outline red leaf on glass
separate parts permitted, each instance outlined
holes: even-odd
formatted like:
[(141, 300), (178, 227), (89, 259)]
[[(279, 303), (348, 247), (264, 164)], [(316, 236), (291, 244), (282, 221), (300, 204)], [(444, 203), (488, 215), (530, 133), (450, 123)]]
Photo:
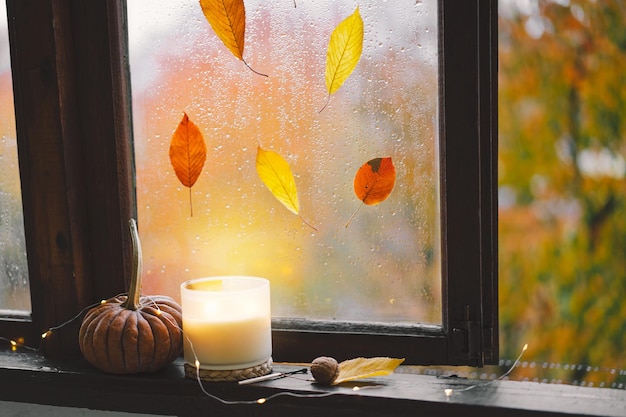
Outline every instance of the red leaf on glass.
[[(354, 179), (354, 192), (358, 199), (362, 201), (364, 205), (375, 205), (385, 200), (390, 194), (394, 187), (396, 175), (394, 166), (391, 157), (385, 157), (383, 158), (375, 158), (370, 160), (361, 166), (357, 172)], [(346, 228), (362, 206), (361, 204), (348, 221)]]

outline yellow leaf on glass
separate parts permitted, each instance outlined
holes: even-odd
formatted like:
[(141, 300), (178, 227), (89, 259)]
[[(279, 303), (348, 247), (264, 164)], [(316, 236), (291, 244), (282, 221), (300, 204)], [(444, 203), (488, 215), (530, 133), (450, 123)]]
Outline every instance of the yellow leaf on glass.
[(383, 376), (391, 374), (405, 359), (401, 359), (385, 357), (375, 357), (373, 358), (357, 358), (344, 361), (339, 364), (339, 375), (332, 383), (332, 385), (336, 385), (340, 383), (354, 380), (379, 376)]
[(256, 165), (257, 171), (260, 178), (277, 200), (278, 200), (288, 209), (295, 214), (299, 214), (299, 204), (296, 185), (292, 172), (288, 163), (285, 159), (276, 152), (263, 150), (260, 146), (257, 150)]
[(236, 58), (243, 60), (245, 29), (245, 9), (243, 0), (200, 0), (200, 4), (204, 15), (216, 34), (224, 44)]
[(289, 165), (287, 161), (276, 152), (263, 150), (260, 146), (257, 148), (256, 167), (259, 176), (264, 183), (276, 199), (282, 203), (285, 207), (293, 213), (299, 216), (303, 223), (316, 231), (318, 230), (304, 219), (299, 213), (299, 203), (297, 190), (295, 180)]
[(361, 56), (362, 52), (364, 32), (364, 27), (363, 22), (357, 7), (354, 13), (342, 21), (334, 30), (331, 35), (327, 52), (327, 57), (325, 75), (326, 86), (329, 96), (337, 91), (354, 70)]
[(193, 216), (193, 210), (191, 202), (191, 188), (195, 183), (199, 177), (203, 168), (206, 158), (206, 145), (202, 134), (198, 127), (189, 119), (187, 114), (185, 113), (173, 135), (171, 140), (169, 153), (170, 161), (174, 169), (176, 175), (182, 185), (189, 188), (189, 193), (191, 216)]

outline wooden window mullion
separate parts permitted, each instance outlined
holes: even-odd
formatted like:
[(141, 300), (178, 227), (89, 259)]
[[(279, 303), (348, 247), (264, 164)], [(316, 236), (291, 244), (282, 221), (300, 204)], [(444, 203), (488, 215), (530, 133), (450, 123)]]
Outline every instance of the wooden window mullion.
[[(96, 300), (124, 291), (126, 271), (130, 270), (130, 244), (126, 223), (135, 211), (130, 150), (130, 98), (125, 98), (122, 49), (118, 34), (123, 34), (123, 1), (73, 2), (44, 0), (8, 0), (7, 5), (12, 61), (19, 156), (33, 312), (31, 323), (1, 324), (0, 329), (10, 328), (12, 332), (28, 336), (27, 343), (36, 345), (41, 331), (65, 321)], [(44, 345), (49, 356), (76, 356), (78, 352), (76, 332), (79, 321), (53, 334)]]

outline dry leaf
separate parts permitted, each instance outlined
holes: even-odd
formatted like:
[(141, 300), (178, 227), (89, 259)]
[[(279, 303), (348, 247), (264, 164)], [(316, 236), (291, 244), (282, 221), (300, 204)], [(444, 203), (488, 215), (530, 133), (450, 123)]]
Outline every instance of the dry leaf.
[(375, 158), (362, 165), (355, 176), (354, 183), (354, 190), (356, 195), (361, 201), (367, 205), (375, 205), (385, 200), (394, 188), (396, 175), (394, 166), (390, 157), (383, 158)]
[(372, 377), (390, 375), (404, 360), (404, 358), (401, 359), (385, 357), (376, 357), (372, 358), (357, 358), (344, 361), (339, 364), (339, 375), (331, 385), (336, 385), (343, 382), (359, 379)]
[(364, 30), (363, 22), (357, 6), (354, 13), (342, 21), (334, 30), (331, 35), (327, 53), (325, 76), (326, 85), (328, 93), (328, 97), (337, 91), (354, 70), (359, 60), (362, 53)]
[(189, 188), (189, 192), (191, 216), (193, 216), (193, 211), (191, 201), (191, 188), (197, 180), (202, 170), (206, 159), (206, 147), (203, 136), (198, 127), (189, 119), (187, 114), (185, 113), (173, 135), (171, 141), (169, 155), (171, 163), (179, 180), (184, 186)]
[(291, 170), (286, 160), (276, 152), (263, 150), (259, 145), (257, 150), (256, 165), (258, 175), (274, 196), (278, 200), (288, 209), (295, 214), (297, 214), (306, 225), (317, 231), (317, 229), (305, 220), (299, 213), (299, 204), (296, 184)]
[(245, 30), (245, 9), (243, 0), (200, 0), (200, 5), (205, 16), (216, 34), (233, 55), (243, 61)]
[(292, 172), (286, 160), (276, 152), (263, 150), (259, 145), (257, 150), (256, 165), (258, 175), (274, 196), (277, 199), (288, 209), (295, 214), (299, 214), (299, 204), (296, 185)]
[[(374, 158), (362, 165), (357, 172), (354, 179), (354, 191), (357, 197), (366, 205), (375, 205), (385, 200), (394, 188), (396, 175), (394, 166), (391, 157), (386, 157), (382, 158)], [(346, 228), (362, 206), (361, 204), (348, 221)]]
[(200, 0), (200, 5), (204, 15), (216, 34), (224, 44), (236, 58), (240, 59), (250, 70), (259, 75), (267, 77), (267, 75), (258, 72), (251, 67), (243, 58), (245, 38), (246, 18), (245, 9), (243, 0)]

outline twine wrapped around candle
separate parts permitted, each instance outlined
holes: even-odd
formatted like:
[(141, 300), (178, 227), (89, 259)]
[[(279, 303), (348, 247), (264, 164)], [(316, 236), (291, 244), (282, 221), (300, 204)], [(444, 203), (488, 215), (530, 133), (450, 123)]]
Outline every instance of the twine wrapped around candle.
[(266, 375), (272, 372), (272, 360), (270, 357), (266, 362), (256, 366), (241, 369), (225, 370), (213, 370), (197, 368), (187, 363), (184, 366), (186, 378), (193, 379), (200, 379), (201, 381), (214, 382), (235, 382)]

